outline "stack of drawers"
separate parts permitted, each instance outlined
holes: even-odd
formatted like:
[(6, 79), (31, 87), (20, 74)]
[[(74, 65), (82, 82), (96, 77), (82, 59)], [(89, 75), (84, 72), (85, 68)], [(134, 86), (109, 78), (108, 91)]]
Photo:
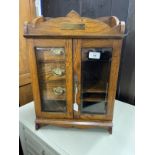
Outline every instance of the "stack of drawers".
[(64, 48), (36, 48), (36, 54), (38, 73), (39, 81), (41, 97), (42, 97), (42, 103), (44, 103), (43, 108), (46, 111), (66, 111), (65, 101), (66, 99), (66, 75), (65, 56), (65, 52)]

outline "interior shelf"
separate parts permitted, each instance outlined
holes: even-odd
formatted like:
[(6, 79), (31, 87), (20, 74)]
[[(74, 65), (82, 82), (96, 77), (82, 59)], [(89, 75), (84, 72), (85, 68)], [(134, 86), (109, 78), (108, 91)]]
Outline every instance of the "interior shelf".
[(81, 91), (84, 93), (106, 93), (106, 90), (100, 86), (96, 86), (92, 87), (88, 88), (90, 87), (86, 88), (85, 88)]
[(91, 97), (87, 97), (89, 98), (83, 98), (83, 101), (86, 102), (99, 102), (105, 100), (102, 98), (97, 98), (93, 97), (95, 98)]
[(100, 81), (97, 83), (92, 85), (91, 83), (84, 86), (82, 92), (83, 93), (106, 93), (106, 85), (101, 81)]
[(104, 93), (100, 94), (102, 93), (98, 93), (94, 92), (96, 93), (83, 93), (82, 96), (82, 101), (85, 102), (97, 102), (104, 101), (106, 97), (106, 94)]

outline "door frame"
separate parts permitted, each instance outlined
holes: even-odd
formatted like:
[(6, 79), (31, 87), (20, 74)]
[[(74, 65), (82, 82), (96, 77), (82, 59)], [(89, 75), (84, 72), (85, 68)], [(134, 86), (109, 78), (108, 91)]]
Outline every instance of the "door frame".
[(115, 101), (116, 90), (118, 74), (120, 59), (121, 48), (122, 44), (122, 40), (116, 39), (118, 40), (110, 39), (73, 39), (73, 47), (74, 51), (73, 55), (74, 65), (74, 76), (77, 75), (78, 83), (78, 88), (77, 99), (76, 103), (77, 103), (79, 108), (78, 109), (80, 108), (81, 100), (81, 50), (83, 47), (86, 48), (98, 48), (111, 47), (112, 49), (112, 57), (110, 70), (109, 85), (108, 89), (107, 106), (107, 114), (85, 114), (80, 112), (80, 110), (76, 111), (73, 112), (74, 118), (85, 120), (108, 120), (106, 121), (112, 120), (113, 116), (114, 101)]
[[(48, 118), (46, 119), (53, 118), (73, 118), (73, 110), (72, 106), (73, 100), (73, 82), (72, 84), (73, 78), (73, 74), (72, 65), (73, 67), (72, 60), (72, 40), (70, 39), (54, 39), (51, 38), (47, 39), (28, 39), (29, 54), (30, 62), (30, 67), (32, 83), (33, 94), (34, 98), (35, 106), (36, 117), (39, 118)], [(66, 101), (67, 111), (66, 113), (60, 112), (43, 112), (41, 108), (41, 101), (39, 87), (39, 82), (37, 72), (37, 66), (35, 52), (35, 47), (53, 47), (64, 47), (65, 49), (65, 54), (66, 62), (65, 60), (66, 66)]]

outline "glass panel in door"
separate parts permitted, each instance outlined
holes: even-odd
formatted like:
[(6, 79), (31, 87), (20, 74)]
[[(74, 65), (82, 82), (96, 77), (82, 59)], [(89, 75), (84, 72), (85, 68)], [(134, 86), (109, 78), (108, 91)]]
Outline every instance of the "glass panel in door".
[(37, 67), (39, 82), (40, 91), (41, 99), (41, 105), (42, 111), (47, 112), (66, 112), (67, 107), (66, 100), (66, 73), (65, 58), (66, 60), (65, 53), (65, 48), (55, 47), (56, 48), (50, 47), (46, 48), (42, 47), (36, 47), (36, 53)]
[(109, 78), (111, 62), (112, 52), (112, 48), (82, 48), (81, 53), (81, 101), (81, 113), (90, 114), (106, 114), (107, 108), (107, 100), (108, 90)]

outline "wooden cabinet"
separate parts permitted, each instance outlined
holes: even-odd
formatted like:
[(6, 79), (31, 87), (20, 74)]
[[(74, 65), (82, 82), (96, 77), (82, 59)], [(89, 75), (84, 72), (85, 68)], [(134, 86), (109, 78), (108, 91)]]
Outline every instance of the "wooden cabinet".
[(115, 98), (117, 81), (119, 65), (123, 34), (124, 32), (124, 22), (120, 22), (116, 17), (104, 17), (97, 20), (79, 16), (76, 12), (72, 11), (65, 17), (53, 18), (38, 17), (31, 22), (25, 25), (25, 36), (27, 39), (29, 48), (30, 66), (32, 77), (33, 90), (35, 105), (36, 117), (36, 127), (37, 129), (40, 125), (49, 124), (67, 127), (78, 127), (82, 128), (91, 127), (100, 127), (107, 128), (111, 134), (112, 130), (112, 123), (114, 103)]

